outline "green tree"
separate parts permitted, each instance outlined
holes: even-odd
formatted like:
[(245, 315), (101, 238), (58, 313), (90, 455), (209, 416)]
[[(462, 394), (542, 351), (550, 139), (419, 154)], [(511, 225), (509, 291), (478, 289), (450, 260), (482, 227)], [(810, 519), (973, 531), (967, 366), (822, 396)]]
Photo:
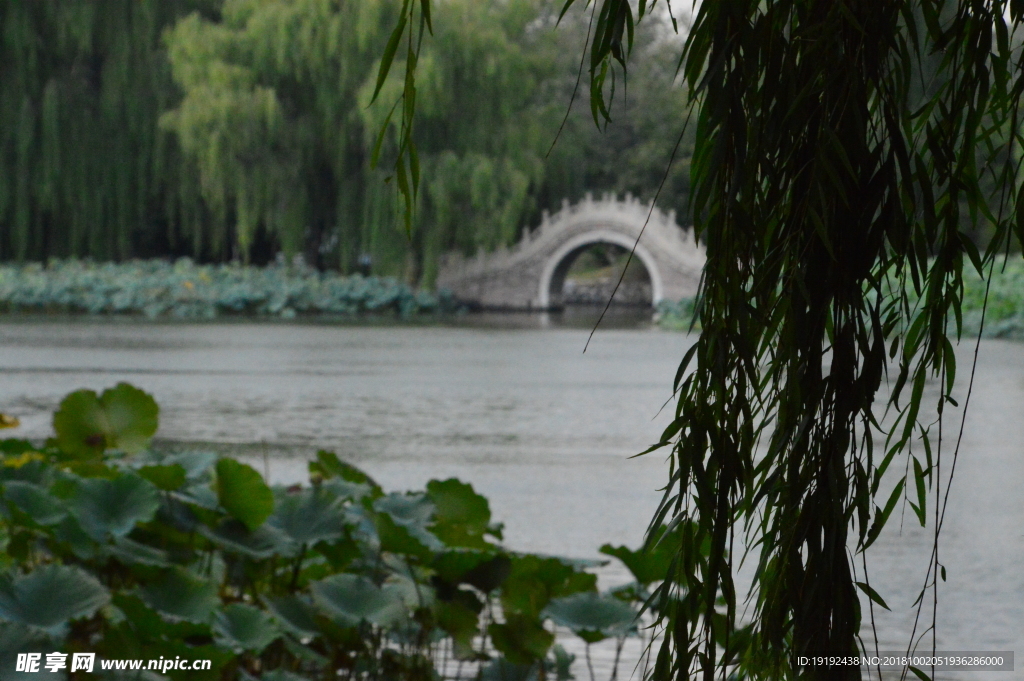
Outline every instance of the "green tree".
[(370, 106), (378, 57), (385, 50), (388, 24), (396, 19), (401, 5), (391, 1), (355, 2), (228, 0), (216, 21), (195, 14), (178, 23), (167, 37), (174, 76), (186, 95), (178, 107), (163, 116), (162, 125), (175, 133), (183, 151), (198, 170), (202, 196), (214, 215), (213, 238), (218, 245), (236, 241), (240, 256), (246, 258), (260, 229), (277, 241), (285, 252), (317, 254), (331, 247), (341, 270), (352, 268), (361, 252), (372, 255), (376, 271), (404, 274), (417, 282), (426, 261), (428, 284), (439, 252), (454, 246), (491, 248), (512, 242), (523, 215), (530, 206), (530, 190), (543, 176), (536, 84), (552, 70), (551, 50), (532, 51), (528, 23), (537, 13), (533, 0), (499, 3), (451, 2), (439, 10), (447, 28), (422, 58), (423, 86), (420, 93), (422, 162), (433, 178), (419, 208), (418, 230), (406, 239), (397, 218), (394, 183), (372, 168), (371, 156), (390, 153), (391, 140), (376, 135), (391, 113), (393, 83), (384, 83), (379, 105)]
[[(952, 342), (960, 335), (964, 264), (983, 272), (1024, 232), (1024, 204), (1019, 203), (1020, 102), (1024, 79), (1020, 52), (1010, 40), (1024, 18), (1024, 2), (991, 0), (724, 0), (699, 5), (678, 62), (695, 106), (696, 137), (691, 168), (693, 221), (707, 248), (707, 261), (696, 311), (702, 332), (678, 369), (676, 417), (657, 446), (671, 449), (671, 478), (653, 528), (664, 520), (684, 527), (671, 576), (653, 598), (672, 607), (654, 677), (712, 679), (732, 664), (756, 678), (860, 678), (860, 670), (799, 666), (797, 656), (818, 652), (854, 654), (863, 620), (858, 587), (872, 605), (884, 603), (858, 571), (854, 554), (868, 550), (903, 493), (924, 525), (931, 510), (935, 540), (925, 588), (938, 588), (939, 540), (951, 453), (941, 438), (944, 406), (952, 403), (956, 368)], [(625, 74), (638, 20), (651, 20), (657, 0), (579, 2), (594, 15), (589, 51), (591, 103), (597, 119), (607, 115), (612, 83)], [(733, 575), (745, 545), (757, 556), (752, 623), (743, 635), (736, 634), (737, 598)], [(430, 3), (406, 1), (395, 35), (426, 29)], [(874, 504), (883, 475), (900, 455), (904, 472), (887, 501)], [(923, 396), (927, 380), (938, 377), (941, 395), (932, 413)], [(981, 253), (968, 235), (990, 234)]]
[(116, 0), (84, 3), (49, 0), (42, 2), (10, 2), (0, 5), (0, 258), (20, 260), (72, 255), (111, 259), (172, 248), (180, 211), (192, 205), (173, 144), (157, 130), (156, 120), (175, 95), (160, 41), (161, 31), (178, 17), (197, 8), (207, 12), (211, 3), (201, 0)]
[[(327, 2), (323, 0), (201, 0), (83, 3), (70, 0), (6, 4), (0, 11), (3, 80), (0, 84), (0, 259), (26, 261), (68, 256), (121, 260), (132, 257), (188, 255), (200, 260), (269, 259), (277, 252), (304, 253), (313, 264), (348, 271), (368, 255), (377, 274), (403, 275), (416, 284), (431, 286), (441, 254), (454, 249), (470, 254), (511, 244), (547, 210), (592, 191), (632, 192), (651, 199), (650, 178), (660, 175), (666, 155), (663, 146), (673, 136), (671, 112), (684, 103), (685, 89), (672, 85), (675, 44), (646, 23), (637, 33), (637, 48), (649, 57), (631, 75), (627, 106), (612, 105), (613, 121), (604, 137), (596, 133), (584, 101), (574, 108), (561, 131), (562, 142), (548, 154), (579, 78), (575, 50), (587, 40), (588, 21), (571, 21), (554, 31), (558, 7), (550, 0), (445, 3), (436, 9), (438, 31), (420, 57), (419, 115), (414, 132), (425, 182), (407, 231), (402, 219), (399, 179), (387, 170), (401, 146), (402, 128), (391, 107), (405, 86), (401, 79), (383, 80), (376, 102), (377, 68), (403, 4), (397, 0)], [(686, 163), (680, 162), (662, 196), (662, 205), (682, 210), (687, 189)], [(400, 64), (406, 51), (395, 49)]]
[(230, 250), (230, 256), (248, 259), (255, 240), (261, 236), (274, 238), (288, 254), (305, 251), (308, 239), (315, 255), (323, 236), (339, 228), (343, 261), (351, 262), (362, 194), (367, 190), (361, 127), (358, 120), (356, 95), (383, 44), (381, 35), (388, 16), (389, 3), (322, 2), (317, 0), (294, 2), (253, 2), (241, 0), (224, 2), (217, 18), (192, 14), (176, 24), (166, 37), (174, 78), (185, 94), (178, 106), (162, 116), (161, 126), (174, 133), (183, 153), (198, 172), (201, 195), (212, 216), (210, 223), (194, 222), (193, 238), (197, 246), (207, 239), (215, 250)]
[[(402, 275), (413, 283), (432, 286), (441, 254), (454, 249), (469, 254), (512, 244), (546, 210), (590, 191), (643, 192), (650, 176), (660, 173), (666, 156), (655, 139), (669, 136), (666, 115), (685, 100), (682, 88), (672, 86), (671, 53), (653, 30), (640, 32), (638, 42), (652, 55), (626, 108), (612, 126), (614, 145), (595, 136), (579, 111), (566, 121), (564, 142), (546, 159), (576, 79), (578, 63), (567, 46), (583, 44), (588, 24), (578, 21), (570, 32), (555, 32), (556, 7), (547, 0), (512, 0), (508, 2), (449, 1), (435, 8), (437, 33), (417, 55), (416, 122), (409, 138), (395, 107), (407, 84), (399, 77), (377, 79), (382, 54), (403, 65), (409, 50), (387, 40), (403, 6), (398, 0), (335, 3), (318, 0), (228, 0), (217, 16), (192, 15), (177, 23), (167, 37), (171, 67), (185, 97), (161, 118), (163, 128), (173, 132), (190, 165), (196, 169), (202, 198), (213, 220), (194, 223), (195, 251), (208, 241), (215, 251), (228, 248), (244, 259), (259, 239), (270, 239), (287, 253), (303, 252), (321, 264), (350, 270), (362, 254), (370, 256), (376, 273)], [(405, 174), (386, 172), (410, 138), (416, 144), (406, 172), (426, 178), (404, 225), (399, 198)], [(680, 165), (672, 186), (672, 199), (686, 194), (685, 165)], [(669, 86), (643, 87), (658, 80)]]
[[(551, 35), (530, 25), (538, 17), (540, 4), (534, 0), (515, 0), (499, 3), (461, 0), (442, 4), (437, 9), (437, 35), (424, 50), (418, 66), (417, 107), (420, 113), (414, 132), (420, 165), (426, 179), (409, 236), (412, 277), (432, 285), (438, 259), (445, 251), (456, 249), (469, 253), (509, 245), (518, 239), (524, 220), (536, 205), (536, 190), (545, 177), (543, 154), (555, 120), (553, 102), (543, 95), (542, 84), (554, 78), (558, 61)], [(392, 120), (385, 157), (401, 146), (402, 131), (391, 111), (405, 84), (398, 77), (383, 82), (375, 100), (376, 83), (371, 77), (361, 92), (368, 139), (373, 140), (385, 121)], [(396, 246), (394, 231), (375, 244), (372, 250)], [(392, 213), (393, 229), (401, 229)]]

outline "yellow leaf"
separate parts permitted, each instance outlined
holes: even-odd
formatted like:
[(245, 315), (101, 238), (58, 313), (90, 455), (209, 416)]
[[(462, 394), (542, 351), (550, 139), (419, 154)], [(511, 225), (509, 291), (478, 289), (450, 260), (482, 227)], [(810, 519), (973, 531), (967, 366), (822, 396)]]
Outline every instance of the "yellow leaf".
[(0, 413), (0, 429), (18, 427), (20, 423), (19, 419), (15, 417)]

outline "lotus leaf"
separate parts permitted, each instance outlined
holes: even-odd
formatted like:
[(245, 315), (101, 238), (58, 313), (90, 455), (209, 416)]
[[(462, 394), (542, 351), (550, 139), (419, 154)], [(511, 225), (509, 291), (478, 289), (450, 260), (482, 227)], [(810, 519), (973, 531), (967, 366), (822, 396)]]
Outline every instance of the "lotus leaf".
[(361, 505), (352, 505), (345, 508), (345, 523), (351, 528), (354, 538), (375, 553), (380, 547), (380, 538), (377, 527), (374, 521), (374, 514)]
[(200, 483), (191, 484), (176, 492), (172, 492), (172, 497), (181, 501), (187, 504), (192, 504), (201, 508), (212, 510), (216, 510), (220, 508), (220, 503), (216, 494), (207, 483), (200, 482)]
[(72, 516), (68, 515), (54, 528), (54, 536), (57, 541), (67, 545), (78, 559), (88, 560), (97, 557), (100, 553), (100, 547), (95, 540), (86, 533)]
[(181, 532), (188, 533), (195, 531), (199, 524), (199, 519), (195, 511), (189, 504), (182, 501), (182, 496), (173, 494), (164, 496), (157, 517), (160, 522), (166, 523), (167, 527)]
[(344, 514), (340, 499), (327, 490), (320, 488), (312, 488), (293, 493), (279, 494), (274, 512), (268, 520), (267, 524), (278, 529), (287, 535), (297, 544), (310, 546), (320, 541), (330, 541), (340, 538), (344, 531)]
[(3, 496), (36, 523), (43, 526), (55, 525), (66, 517), (67, 511), (62, 502), (37, 485), (31, 483), (19, 481), (12, 481), (5, 484), (3, 490)]
[(160, 504), (159, 493), (153, 484), (135, 474), (123, 474), (115, 479), (90, 478), (79, 481), (72, 502), (73, 511), (83, 530), (96, 540), (102, 540), (109, 535), (120, 537), (127, 535), (138, 523), (151, 520)]
[(279, 637), (281, 633), (269, 615), (257, 608), (246, 604), (237, 603), (228, 606), (214, 614), (213, 629), (229, 646), (237, 650), (245, 650), (259, 652)]
[(219, 603), (217, 582), (204, 579), (180, 567), (173, 567), (151, 583), (139, 589), (139, 595), (148, 606), (173, 620), (182, 620), (195, 623), (208, 623), (213, 611)]
[(320, 483), (319, 488), (327, 491), (342, 500), (346, 500), (359, 501), (365, 497), (373, 494), (374, 490), (369, 484), (352, 482), (338, 478), (333, 478)]
[(23, 653), (39, 653), (43, 655), (54, 650), (56, 645), (47, 634), (37, 629), (18, 623), (0, 621), (0, 667), (3, 671), (3, 681), (39, 681), (39, 672), (16, 671), (17, 655)]
[(329, 665), (330, 659), (318, 653), (309, 646), (296, 641), (291, 637), (285, 637), (283, 640), (283, 647), (297, 659), (310, 663), (315, 667), (323, 668)]
[(274, 495), (260, 474), (252, 467), (234, 460), (225, 458), (217, 461), (216, 468), (216, 487), (219, 503), (228, 513), (242, 522), (252, 530), (260, 526), (272, 513), (274, 506)]
[(263, 525), (252, 531), (240, 521), (227, 518), (214, 529), (203, 526), (198, 527), (200, 533), (227, 551), (259, 560), (275, 555), (292, 555), (297, 548), (287, 535), (274, 527), (267, 525)]
[(595, 642), (609, 636), (623, 636), (632, 628), (637, 616), (637, 612), (626, 603), (611, 596), (603, 596), (590, 591), (552, 600), (542, 613), (557, 624), (569, 628), (589, 642)]
[(571, 672), (571, 666), (575, 660), (576, 656), (567, 652), (562, 645), (557, 644), (552, 647), (552, 652), (554, 656), (554, 669), (557, 681), (568, 681), (574, 678)]
[(453, 478), (443, 481), (432, 480), (427, 485), (427, 496), (435, 507), (432, 530), (446, 545), (476, 548), (487, 548), (488, 542), (483, 538), (489, 529), (491, 514), (487, 499), (476, 493), (470, 485)]
[(553, 598), (561, 597), (584, 591), (593, 591), (596, 587), (596, 576), (588, 573), (578, 572), (571, 566), (558, 559), (527, 554), (513, 557), (509, 575), (502, 585), (501, 602), (506, 612), (537, 616)]
[(489, 593), (502, 586), (512, 571), (512, 560), (506, 554), (498, 554), (480, 563), (462, 575), (461, 581), (471, 585), (486, 593)]
[(320, 449), (317, 454), (317, 460), (309, 464), (310, 474), (317, 474), (327, 479), (336, 477), (347, 482), (362, 485), (367, 485), (378, 493), (382, 493), (379, 485), (368, 475), (356, 467), (340, 460), (335, 453)]
[(434, 614), (437, 624), (452, 637), (455, 644), (454, 653), (458, 659), (470, 659), (476, 655), (472, 647), (474, 638), (479, 630), (479, 617), (478, 613), (459, 602), (452, 602), (436, 601), (434, 607)]
[(658, 528), (648, 539), (646, 546), (634, 551), (624, 546), (613, 547), (608, 543), (599, 548), (601, 553), (618, 558), (629, 570), (640, 584), (647, 586), (665, 579), (676, 551), (682, 540), (682, 533), (688, 530), (690, 526), (681, 524), (677, 526), (668, 534), (663, 526)]
[(149, 481), (162, 490), (169, 491), (173, 491), (178, 489), (184, 485), (186, 478), (186, 471), (184, 467), (179, 464), (172, 464), (168, 465), (155, 465), (145, 466), (138, 469), (138, 474), (145, 479)]
[(15, 480), (34, 483), (45, 487), (52, 479), (52, 471), (42, 459), (42, 455), (33, 451), (28, 451), (11, 458), (4, 458), (0, 467), (0, 480), (9, 481)]
[(317, 606), (344, 626), (356, 626), (363, 620), (382, 627), (393, 625), (405, 616), (405, 607), (399, 594), (391, 589), (378, 587), (370, 580), (364, 576), (345, 573), (335, 575), (311, 584), (310, 589)]
[(508, 614), (505, 623), (493, 623), (487, 628), (494, 646), (508, 661), (516, 665), (529, 665), (539, 660), (543, 660), (554, 640), (554, 635), (545, 629), (540, 622), (528, 616), (517, 614)]
[(78, 567), (49, 564), (40, 567), (24, 576), (0, 575), (0, 618), (50, 631), (56, 631), (70, 620), (90, 616), (110, 601), (110, 594), (94, 577)]
[(203, 623), (194, 623), (181, 620), (169, 622), (160, 613), (148, 606), (135, 594), (123, 592), (114, 593), (110, 608), (111, 614), (110, 621), (127, 625), (126, 633), (130, 636), (130, 640), (122, 642), (124, 655), (134, 655), (142, 653), (139, 646), (140, 642), (172, 638), (180, 640), (190, 638), (207, 638), (209, 633), (209, 627)]
[(185, 471), (187, 479), (191, 480), (200, 479), (211, 472), (217, 460), (217, 455), (211, 452), (201, 451), (187, 451), (166, 455), (161, 463), (165, 465), (180, 465)]
[(115, 538), (113, 544), (105, 548), (106, 553), (123, 563), (129, 565), (139, 564), (160, 567), (168, 567), (168, 556), (166, 552), (156, 548), (135, 541), (126, 537)]
[[(397, 595), (407, 607), (414, 610), (423, 607), (431, 607), (435, 599), (434, 589), (424, 584), (408, 575), (396, 570), (385, 581), (383, 587)], [(391, 568), (396, 569), (397, 566)]]
[(131, 453), (143, 451), (158, 428), (158, 408), (151, 395), (126, 383), (121, 383), (99, 396), (92, 390), (82, 390), (69, 394), (62, 402), (59, 409), (54, 416), (53, 423), (57, 436), (57, 445), (63, 452), (76, 457), (96, 457), (105, 450), (115, 448)]
[(396, 523), (389, 514), (379, 514), (376, 519), (376, 527), (382, 551), (388, 552), (408, 557), (415, 557), (423, 561), (429, 560), (433, 553), (432, 546), (442, 546), (438, 539), (425, 530)]
[(463, 582), (466, 574), (483, 563), (493, 558), (494, 554), (489, 552), (463, 548), (448, 550), (435, 556), (430, 566), (435, 572), (436, 578), (453, 585)]
[(312, 604), (306, 598), (294, 595), (277, 598), (268, 598), (264, 601), (268, 609), (279, 623), (287, 630), (301, 638), (316, 636), (320, 633), (315, 621), (316, 612)]
[(374, 510), (390, 519), (391, 523), (378, 519), (377, 528), (383, 542), (387, 543), (388, 538), (393, 541), (394, 547), (384, 549), (396, 552), (414, 554), (423, 552), (423, 550), (407, 542), (403, 532), (395, 532), (392, 523), (406, 533), (428, 552), (442, 550), (445, 546), (428, 528), (436, 508), (425, 494), (407, 494), (393, 493), (375, 500), (373, 504)]

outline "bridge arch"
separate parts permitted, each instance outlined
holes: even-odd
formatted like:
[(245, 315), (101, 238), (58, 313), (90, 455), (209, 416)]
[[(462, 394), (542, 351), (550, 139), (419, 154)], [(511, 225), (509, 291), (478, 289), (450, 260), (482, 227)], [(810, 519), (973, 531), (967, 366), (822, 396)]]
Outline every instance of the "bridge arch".
[(541, 272), (537, 296), (538, 306), (542, 309), (549, 309), (555, 306), (556, 301), (552, 295), (556, 291), (561, 291), (567, 273), (576, 256), (591, 246), (604, 243), (617, 245), (629, 251), (635, 249), (633, 257), (637, 258), (645, 268), (651, 283), (652, 295), (652, 305), (656, 305), (664, 298), (664, 287), (657, 263), (647, 248), (637, 243), (635, 238), (609, 228), (598, 228), (572, 237), (566, 241), (552, 253), (545, 263)]
[(639, 259), (651, 280), (652, 303), (695, 296), (705, 260), (704, 249), (691, 235), (676, 225), (674, 213), (664, 213), (628, 196), (622, 201), (609, 194), (598, 201), (589, 196), (575, 206), (563, 201), (563, 208), (553, 216), (545, 212), (540, 225), (523, 231), (522, 239), (511, 248), (503, 248), (487, 253), (480, 250), (473, 258), (452, 252), (443, 257), (436, 282), (439, 289), (447, 289), (459, 300), (492, 309), (547, 310), (556, 306), (551, 292), (555, 286), (559, 292), (575, 254), (596, 243), (609, 243), (631, 250), (636, 243), (635, 258)]

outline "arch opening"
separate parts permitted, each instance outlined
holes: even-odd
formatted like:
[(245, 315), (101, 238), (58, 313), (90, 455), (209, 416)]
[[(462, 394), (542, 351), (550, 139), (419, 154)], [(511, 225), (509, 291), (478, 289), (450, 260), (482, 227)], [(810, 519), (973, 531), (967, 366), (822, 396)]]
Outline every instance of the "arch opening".
[(541, 309), (556, 309), (562, 306), (559, 299), (563, 290), (566, 275), (576, 258), (589, 247), (595, 244), (606, 244), (618, 246), (627, 251), (635, 249), (633, 253), (633, 260), (642, 265), (650, 282), (650, 296), (648, 305), (656, 305), (662, 300), (664, 293), (664, 285), (658, 264), (643, 244), (637, 244), (635, 237), (630, 237), (616, 230), (607, 228), (597, 228), (582, 234), (578, 234), (562, 243), (547, 259), (541, 274), (536, 304)]
[(567, 306), (604, 306), (611, 297), (611, 305), (618, 307), (649, 308), (653, 303), (651, 275), (638, 257), (629, 258), (629, 250), (619, 244), (600, 240), (578, 246), (563, 257), (555, 266), (551, 279), (549, 293), (550, 307), (563, 308)]

